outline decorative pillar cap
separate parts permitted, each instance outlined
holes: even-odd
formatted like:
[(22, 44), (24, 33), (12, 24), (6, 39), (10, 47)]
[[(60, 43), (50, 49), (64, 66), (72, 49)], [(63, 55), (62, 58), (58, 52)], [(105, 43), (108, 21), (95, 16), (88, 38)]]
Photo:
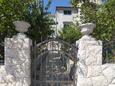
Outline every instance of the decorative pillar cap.
[(21, 33), (27, 32), (29, 27), (32, 26), (30, 24), (24, 21), (14, 21), (13, 23), (15, 26), (15, 30)]
[(81, 33), (84, 35), (90, 35), (93, 31), (96, 26), (94, 23), (84, 23), (86, 24), (82, 24), (80, 25)]

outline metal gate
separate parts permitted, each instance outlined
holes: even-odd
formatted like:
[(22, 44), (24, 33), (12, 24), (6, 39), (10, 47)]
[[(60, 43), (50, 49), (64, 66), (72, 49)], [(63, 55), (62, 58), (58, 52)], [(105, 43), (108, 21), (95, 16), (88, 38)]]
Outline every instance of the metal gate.
[(33, 53), (34, 51), (34, 56), (32, 60), (32, 86), (75, 86), (75, 75), (77, 59), (77, 47), (73, 45), (68, 44), (68, 43), (61, 40), (51, 39), (50, 39), (36, 45), (34, 48)]

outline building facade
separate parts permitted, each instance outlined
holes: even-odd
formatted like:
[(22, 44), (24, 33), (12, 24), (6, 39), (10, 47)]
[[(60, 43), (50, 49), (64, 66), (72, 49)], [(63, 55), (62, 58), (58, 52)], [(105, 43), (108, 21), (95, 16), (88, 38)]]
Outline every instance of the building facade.
[[(53, 25), (54, 30), (55, 29), (56, 33), (57, 35), (59, 31), (63, 29), (61, 28), (63, 28), (73, 23), (76, 23), (76, 19), (79, 13), (79, 10), (71, 7), (57, 6), (56, 9), (55, 15), (53, 16), (54, 20), (56, 23), (56, 25)], [(54, 18), (54, 16), (55, 16), (55, 17)]]
[[(51, 15), (51, 16), (55, 22), (55, 25), (52, 25), (53, 30), (54, 28), (55, 33), (54, 34), (55, 36), (59, 35), (59, 31), (60, 31), (65, 27), (73, 23), (74, 24), (76, 24), (78, 21), (79, 25), (81, 23), (80, 20), (80, 8), (74, 9), (76, 8), (64, 6), (57, 6), (56, 9), (55, 14)], [(101, 4), (105, 3), (107, 0), (91, 0), (89, 1), (100, 5)], [(79, 3), (79, 7), (80, 7), (82, 3)]]

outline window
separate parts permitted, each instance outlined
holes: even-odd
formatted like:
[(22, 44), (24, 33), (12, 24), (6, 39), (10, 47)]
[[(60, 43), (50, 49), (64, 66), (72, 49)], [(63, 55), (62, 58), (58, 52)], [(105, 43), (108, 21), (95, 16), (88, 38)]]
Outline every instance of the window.
[(72, 11), (71, 13), (71, 10), (64, 10), (64, 15), (71, 15)]
[(107, 0), (102, 0), (102, 3), (105, 3), (106, 1)]

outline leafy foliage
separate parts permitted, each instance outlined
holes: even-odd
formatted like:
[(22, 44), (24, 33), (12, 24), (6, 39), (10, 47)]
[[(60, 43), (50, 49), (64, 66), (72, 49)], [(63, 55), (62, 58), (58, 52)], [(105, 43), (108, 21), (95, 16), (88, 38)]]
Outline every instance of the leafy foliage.
[(96, 28), (94, 33), (93, 34), (95, 37), (99, 39), (100, 37), (100, 39), (105, 41), (109, 41), (113, 39), (114, 39), (115, 33), (114, 34), (115, 28), (115, 16), (114, 18), (115, 14), (115, 8), (114, 10), (115, 6), (115, 0), (109, 0), (111, 1), (107, 1), (109, 2), (107, 3), (101, 7), (99, 11), (98, 11), (96, 15), (97, 21), (96, 19), (97, 28)]
[(70, 24), (70, 26), (63, 28), (62, 31), (58, 32), (60, 33), (60, 38), (70, 43), (75, 43), (77, 39), (78, 40), (81, 36), (81, 34), (78, 28), (75, 28), (75, 26), (71, 26)]
[(96, 14), (98, 7), (99, 6), (94, 3), (90, 2), (87, 3), (83, 4), (82, 3), (81, 10), (81, 17), (80, 15), (81, 19), (82, 24), (83, 23), (90, 22), (94, 22), (95, 24), (96, 20)]
[[(99, 6), (99, 5), (89, 2), (86, 2), (82, 3), (81, 10), (81, 17), (80, 15), (82, 22), (83, 23), (92, 22), (96, 24), (96, 28), (94, 30), (93, 34), (92, 34), (95, 38), (100, 39), (104, 42), (103, 45), (104, 43), (103, 48), (104, 46), (103, 55), (103, 60), (104, 64), (106, 62), (110, 62), (114, 61), (115, 57), (114, 51), (115, 49), (113, 46), (111, 48), (111, 45), (115, 45), (110, 43), (112, 42), (111, 41), (115, 39), (115, 32), (114, 34), (115, 30), (115, 8), (114, 10), (115, 6), (115, 0), (107, 0), (109, 1), (105, 3)], [(74, 4), (73, 6), (75, 7)], [(106, 46), (104, 45), (107, 44)], [(78, 6), (78, 3), (77, 4)]]
[(108, 41), (107, 43), (107, 41), (103, 43), (103, 63), (115, 63), (115, 40), (111, 40), (113, 41)]
[[(25, 17), (27, 17), (26, 21), (27, 21), (31, 24), (31, 28), (29, 32), (28, 33), (28, 34), (30, 37), (31, 38), (34, 40), (36, 40), (38, 42), (45, 40), (53, 31), (51, 29), (51, 24), (53, 20), (48, 16), (46, 10), (44, 13), (44, 8), (43, 8), (41, 3), (37, 4), (39, 3), (35, 3), (31, 4), (30, 10), (31, 8), (31, 13), (28, 12), (28, 15)], [(40, 5), (41, 4), (41, 6), (37, 6)]]
[(3, 9), (0, 9), (1, 14), (0, 19), (1, 17), (0, 23), (1, 21), (0, 26), (0, 33), (2, 33), (3, 37), (3, 38), (8, 36), (9, 37), (17, 33), (16, 32), (14, 29), (14, 25), (12, 23), (13, 21), (18, 20), (23, 20), (29, 22), (31, 25), (30, 32), (28, 34), (31, 38), (39, 42), (40, 40), (40, 38), (46, 38), (46, 36), (50, 34), (50, 21), (51, 21), (49, 17), (48, 15), (47, 17), (47, 13), (44, 9), (48, 8), (43, 6), (43, 2), (34, 0), (26, 0), (22, 1), (18, 0), (2, 0), (4, 1), (0, 3), (0, 7)]
[(79, 7), (79, 3), (89, 3), (90, 0), (71, 0), (71, 5), (72, 3), (73, 7), (77, 8), (75, 7)]
[(44, 5), (42, 1), (43, 0), (0, 0), (0, 53), (4, 54), (3, 53), (3, 46), (4, 38), (7, 37), (11, 37), (17, 33), (14, 28), (15, 28), (13, 24), (14, 21), (19, 20), (23, 20), (29, 22), (31, 24), (31, 28), (29, 28), (29, 32), (26, 34), (34, 40), (32, 41), (36, 41), (37, 43), (41, 41), (46, 39), (48, 35), (50, 35), (52, 31), (50, 30), (51, 26), (50, 22), (52, 22), (52, 21), (49, 17), (47, 12), (49, 5), (50, 7), (51, 1), (49, 0), (49, 1), (47, 5), (45, 7)]
[(111, 0), (106, 3), (100, 6), (91, 2), (84, 2), (81, 7), (81, 17), (80, 15), (82, 22), (83, 23), (92, 22), (96, 24), (96, 26), (97, 26), (92, 35), (98, 39), (105, 41), (108, 41), (113, 39), (115, 35), (114, 30), (115, 32), (115, 19), (114, 14), (115, 16), (115, 8), (114, 10), (115, 6), (115, 0)]

